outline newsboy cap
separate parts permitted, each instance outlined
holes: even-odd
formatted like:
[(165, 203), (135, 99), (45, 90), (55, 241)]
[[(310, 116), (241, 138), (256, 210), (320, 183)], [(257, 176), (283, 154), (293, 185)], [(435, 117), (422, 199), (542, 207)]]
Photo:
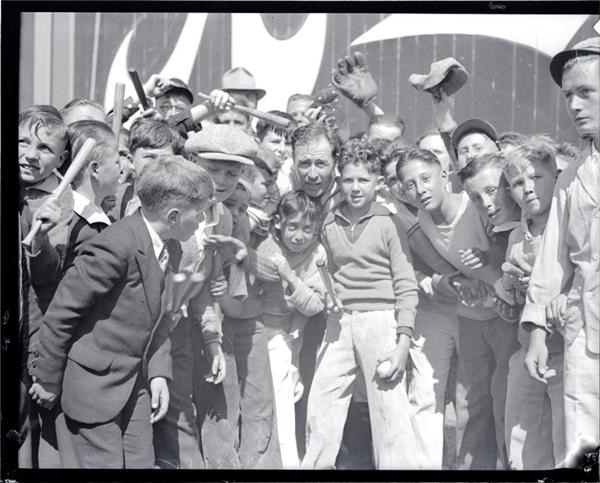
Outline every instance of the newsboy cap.
[(196, 155), (207, 159), (229, 161), (236, 162), (245, 165), (253, 165), (257, 150), (257, 144), (252, 137), (236, 128), (228, 125), (208, 125), (200, 131), (193, 134), (185, 141), (185, 150)]

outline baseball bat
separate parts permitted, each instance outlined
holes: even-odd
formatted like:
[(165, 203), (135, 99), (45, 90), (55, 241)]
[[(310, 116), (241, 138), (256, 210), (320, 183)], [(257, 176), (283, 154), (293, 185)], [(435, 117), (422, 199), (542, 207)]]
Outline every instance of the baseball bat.
[[(56, 190), (51, 197), (53, 200), (57, 200), (63, 193), (86, 163), (88, 157), (91, 151), (96, 144), (96, 140), (89, 138), (85, 140), (85, 141), (72, 162)], [(22, 244), (28, 247), (30, 247), (33, 240), (42, 225), (42, 220), (36, 220), (33, 224), (27, 236), (22, 240)]]
[(113, 114), (112, 130), (118, 140), (122, 123), (122, 114), (124, 99), (125, 84), (121, 83), (116, 83), (115, 88), (115, 92)]
[[(282, 127), (287, 129), (290, 125), (291, 121), (282, 117), (240, 105), (234, 104), (232, 108), (237, 111), (242, 112), (265, 121)], [(198, 97), (204, 100), (211, 100), (210, 96), (207, 95), (201, 92), (197, 93)]]
[(138, 73), (136, 69), (129, 69), (129, 75), (134, 86), (137, 95), (142, 106), (145, 111), (150, 107), (151, 107), (149, 102), (144, 91), (143, 86), (140, 80)]
[(337, 298), (331, 277), (327, 269), (326, 265), (326, 261), (323, 259), (319, 259), (316, 263), (319, 274), (323, 282), (327, 292), (335, 308), (338, 308), (337, 301), (336, 303)]

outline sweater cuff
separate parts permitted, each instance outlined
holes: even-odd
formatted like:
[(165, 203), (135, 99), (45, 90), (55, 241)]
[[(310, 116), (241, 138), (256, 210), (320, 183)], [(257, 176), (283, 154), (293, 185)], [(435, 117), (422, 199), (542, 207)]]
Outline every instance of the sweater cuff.
[(416, 313), (416, 309), (405, 309), (396, 307), (395, 312), (395, 316), (398, 328), (401, 327), (407, 327), (412, 330), (414, 328), (414, 324)]
[(413, 333), (413, 329), (412, 327), (404, 326), (398, 326), (396, 330), (397, 337), (398, 336), (402, 335), (400, 334), (404, 334), (406, 335), (410, 338), (412, 338)]

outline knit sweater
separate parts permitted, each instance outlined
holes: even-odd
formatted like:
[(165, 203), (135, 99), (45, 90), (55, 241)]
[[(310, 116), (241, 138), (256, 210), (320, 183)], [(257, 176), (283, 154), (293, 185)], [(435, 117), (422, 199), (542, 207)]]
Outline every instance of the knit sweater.
[[(368, 212), (354, 225), (342, 214), (343, 204), (325, 218), (322, 239), (328, 255), (330, 272), (332, 273), (336, 292), (346, 310), (369, 311), (396, 309), (398, 326), (413, 327), (417, 301), (417, 285), (414, 272), (407, 254), (405, 235), (393, 219), (389, 210), (374, 202)], [(354, 234), (355, 227), (362, 224), (359, 235)]]

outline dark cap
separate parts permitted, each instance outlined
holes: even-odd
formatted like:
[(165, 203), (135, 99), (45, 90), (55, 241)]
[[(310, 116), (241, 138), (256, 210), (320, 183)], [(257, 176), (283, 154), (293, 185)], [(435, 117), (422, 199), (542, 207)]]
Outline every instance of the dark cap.
[(194, 101), (194, 97), (192, 92), (187, 85), (187, 84), (180, 79), (176, 78), (169, 78), (169, 86), (165, 90), (161, 96), (167, 95), (170, 92), (176, 90), (181, 92), (187, 97), (192, 105)]
[(456, 152), (459, 141), (468, 134), (475, 133), (481, 133), (485, 135), (495, 142), (497, 139), (497, 132), (493, 125), (486, 121), (481, 119), (470, 119), (463, 122), (457, 126), (452, 135), (452, 146)]
[(566, 62), (572, 58), (590, 55), (600, 55), (600, 37), (591, 37), (576, 44), (570, 49), (558, 53), (552, 58), (549, 69), (552, 77), (556, 84), (561, 87), (562, 83), (563, 68)]

